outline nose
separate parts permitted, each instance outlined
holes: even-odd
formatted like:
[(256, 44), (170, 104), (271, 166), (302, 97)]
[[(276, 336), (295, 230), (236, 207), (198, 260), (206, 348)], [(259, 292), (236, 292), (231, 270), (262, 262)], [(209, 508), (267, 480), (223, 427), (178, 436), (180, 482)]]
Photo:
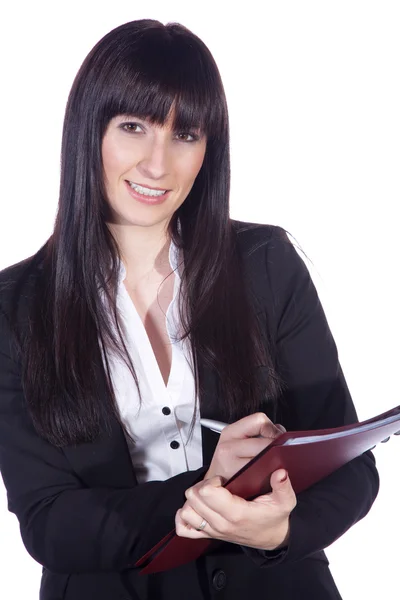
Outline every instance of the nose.
[(145, 178), (155, 180), (162, 180), (168, 173), (168, 145), (167, 140), (161, 137), (155, 136), (144, 149), (144, 153), (143, 156), (137, 165), (137, 169)]

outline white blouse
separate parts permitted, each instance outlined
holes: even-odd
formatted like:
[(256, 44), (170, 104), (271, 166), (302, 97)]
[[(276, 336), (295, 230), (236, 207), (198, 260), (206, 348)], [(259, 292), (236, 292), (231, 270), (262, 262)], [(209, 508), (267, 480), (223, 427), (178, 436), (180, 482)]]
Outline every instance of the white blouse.
[(172, 361), (167, 387), (165, 384), (144, 325), (123, 283), (126, 276), (126, 271), (122, 261), (120, 265), (117, 293), (117, 303), (124, 340), (137, 375), (142, 395), (142, 406), (141, 406), (135, 382), (128, 368), (122, 360), (108, 352), (111, 375), (121, 419), (129, 432), (135, 440), (134, 445), (128, 437), (126, 438), (138, 482), (141, 483), (152, 480), (164, 480), (187, 470), (194, 470), (202, 466), (202, 443), (199, 411), (197, 410), (195, 428), (188, 442), (189, 431), (195, 404), (195, 394), (190, 345), (187, 338), (181, 342), (175, 340), (179, 331), (178, 294), (181, 280), (178, 270), (178, 256), (179, 250), (171, 240), (169, 251), (170, 264), (175, 273), (173, 298), (166, 313), (166, 327), (172, 347)]

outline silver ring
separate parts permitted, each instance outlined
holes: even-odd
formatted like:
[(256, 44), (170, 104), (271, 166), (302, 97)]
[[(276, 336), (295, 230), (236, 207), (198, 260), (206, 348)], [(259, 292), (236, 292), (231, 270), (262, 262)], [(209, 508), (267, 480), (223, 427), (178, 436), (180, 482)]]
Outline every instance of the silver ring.
[(200, 531), (204, 530), (205, 526), (206, 528), (207, 522), (204, 518), (203, 520), (199, 527), (195, 529), (197, 530), (195, 531)]

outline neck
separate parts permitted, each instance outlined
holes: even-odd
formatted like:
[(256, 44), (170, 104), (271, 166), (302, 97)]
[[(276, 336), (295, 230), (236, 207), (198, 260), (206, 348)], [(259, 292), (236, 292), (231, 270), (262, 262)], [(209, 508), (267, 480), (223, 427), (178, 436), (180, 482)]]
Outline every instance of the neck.
[(159, 227), (145, 227), (126, 225), (109, 224), (108, 226), (117, 242), (126, 271), (126, 280), (133, 282), (138, 281), (144, 277), (152, 274), (156, 275), (164, 275), (170, 272), (169, 255), (170, 239), (166, 232), (163, 224)]

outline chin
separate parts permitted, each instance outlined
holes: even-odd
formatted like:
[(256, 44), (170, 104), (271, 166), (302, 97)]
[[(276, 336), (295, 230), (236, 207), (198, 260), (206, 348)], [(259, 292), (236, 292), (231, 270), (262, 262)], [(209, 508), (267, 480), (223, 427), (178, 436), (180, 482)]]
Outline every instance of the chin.
[(114, 222), (116, 225), (123, 226), (151, 227), (169, 221), (173, 214), (168, 212), (169, 213), (157, 214), (159, 215), (151, 214), (134, 214), (126, 214), (117, 216)]

